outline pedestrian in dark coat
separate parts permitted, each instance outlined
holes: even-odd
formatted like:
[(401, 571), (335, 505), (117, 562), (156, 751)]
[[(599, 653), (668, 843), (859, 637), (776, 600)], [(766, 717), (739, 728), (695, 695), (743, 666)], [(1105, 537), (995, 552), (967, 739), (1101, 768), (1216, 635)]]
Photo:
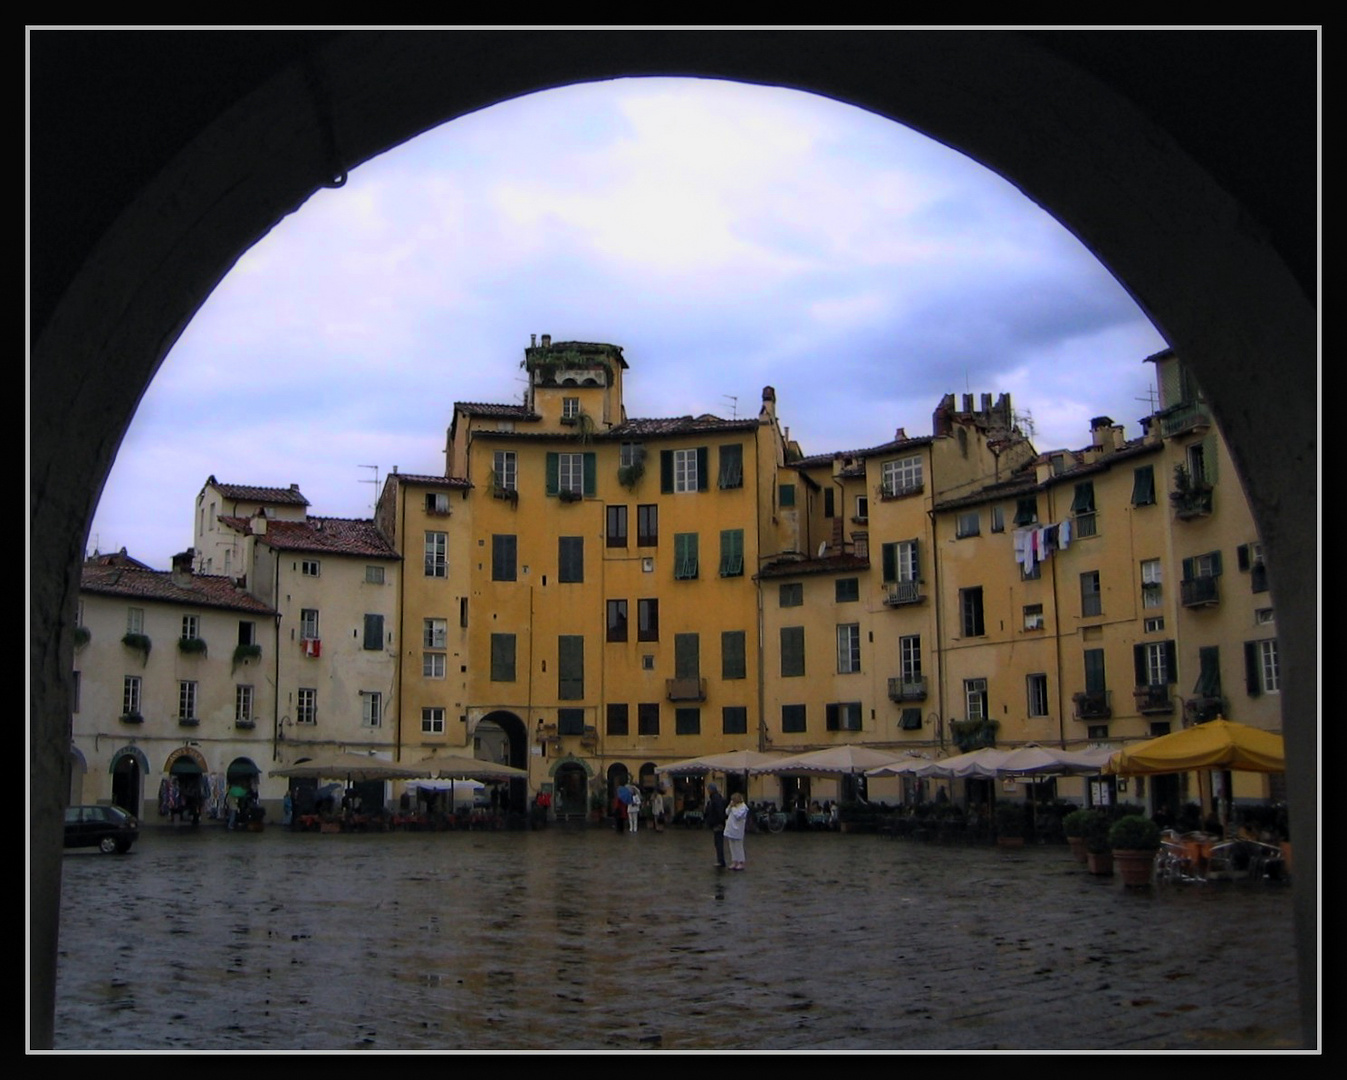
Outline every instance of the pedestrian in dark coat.
[(726, 865), (724, 847), (724, 829), (727, 818), (726, 803), (717, 786), (713, 783), (707, 785), (708, 796), (703, 821), (712, 829), (715, 848), (717, 865), (723, 869)]

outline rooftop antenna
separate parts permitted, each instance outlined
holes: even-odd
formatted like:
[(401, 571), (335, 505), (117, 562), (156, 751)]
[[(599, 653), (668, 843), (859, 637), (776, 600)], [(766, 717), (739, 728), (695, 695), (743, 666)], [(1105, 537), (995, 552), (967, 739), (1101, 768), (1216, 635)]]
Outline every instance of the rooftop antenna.
[(1022, 413), (1016, 412), (1013, 416), (1013, 423), (1031, 440), (1035, 437), (1035, 426), (1031, 411), (1027, 410)]
[[(377, 501), (379, 480), (379, 466), (375, 465), (360, 465), (358, 468), (374, 470), (374, 478), (371, 480), (366, 480), (359, 481), (363, 483), (372, 483), (375, 487), (375, 501)], [(375, 509), (375, 502), (371, 502), (370, 506), (372, 517)]]
[(1149, 413), (1154, 414), (1157, 410), (1157, 393), (1154, 387), (1149, 387), (1145, 397), (1139, 397), (1134, 399), (1148, 403)]
[(722, 398), (731, 404), (732, 419), (737, 419), (737, 395), (722, 395)]

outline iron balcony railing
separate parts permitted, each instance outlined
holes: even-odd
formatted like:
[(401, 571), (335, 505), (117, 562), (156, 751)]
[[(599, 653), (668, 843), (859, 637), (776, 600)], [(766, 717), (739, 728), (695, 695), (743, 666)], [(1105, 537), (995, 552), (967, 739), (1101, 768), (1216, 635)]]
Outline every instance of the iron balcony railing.
[(887, 586), (884, 601), (887, 606), (899, 606), (920, 603), (926, 599), (920, 591), (920, 583), (915, 581), (891, 583)]
[(1079, 720), (1101, 720), (1111, 718), (1111, 692), (1107, 690), (1081, 692), (1073, 695), (1073, 702), (1075, 706), (1075, 718)]
[(706, 701), (706, 679), (697, 677), (666, 679), (667, 697), (669, 701)]
[(889, 677), (888, 682), (888, 695), (894, 702), (913, 701), (921, 701), (926, 699), (928, 695), (927, 680), (921, 677), (915, 678)]

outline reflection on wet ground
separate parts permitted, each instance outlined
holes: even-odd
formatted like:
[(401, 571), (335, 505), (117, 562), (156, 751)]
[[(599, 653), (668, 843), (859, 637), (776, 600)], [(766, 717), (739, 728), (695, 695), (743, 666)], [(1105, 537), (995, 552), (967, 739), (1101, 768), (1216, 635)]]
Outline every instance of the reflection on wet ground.
[(1138, 891), (1086, 874), (1064, 848), (951, 847), (829, 833), (750, 836), (745, 874), (716, 869), (709, 834), (693, 830), (619, 835), (607, 830), (379, 835), (235, 834), (204, 825), (200, 831), (150, 828), (126, 857), (73, 852), (65, 857), (56, 1023), (57, 1049), (804, 1049), (1286, 1049), (1298, 1046), (1290, 889), (1275, 885), (1168, 886)]

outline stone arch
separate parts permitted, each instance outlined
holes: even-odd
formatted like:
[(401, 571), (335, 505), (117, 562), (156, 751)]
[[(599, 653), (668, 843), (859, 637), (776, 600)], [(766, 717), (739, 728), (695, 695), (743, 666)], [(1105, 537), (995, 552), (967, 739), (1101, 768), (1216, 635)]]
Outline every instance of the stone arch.
[(550, 32), (423, 34), (371, 31), (170, 35), (33, 33), (31, 40), (32, 103), (30, 529), (30, 640), (32, 905), (34, 1045), (50, 1045), (74, 612), (84, 540), (102, 484), (141, 393), (186, 322), (242, 252), (319, 187), (340, 185), (347, 169), (443, 121), (528, 92), (576, 82), (638, 75), (688, 75), (794, 87), (846, 101), (923, 131), (991, 167), (1049, 210), (1119, 277), (1203, 382), (1242, 473), (1275, 582), (1297, 865), (1296, 896), (1302, 1013), (1308, 1034), (1316, 1029), (1317, 843), (1317, 381), (1316, 94), (1318, 36), (1313, 32), (1161, 33), (998, 31), (855, 33)]

